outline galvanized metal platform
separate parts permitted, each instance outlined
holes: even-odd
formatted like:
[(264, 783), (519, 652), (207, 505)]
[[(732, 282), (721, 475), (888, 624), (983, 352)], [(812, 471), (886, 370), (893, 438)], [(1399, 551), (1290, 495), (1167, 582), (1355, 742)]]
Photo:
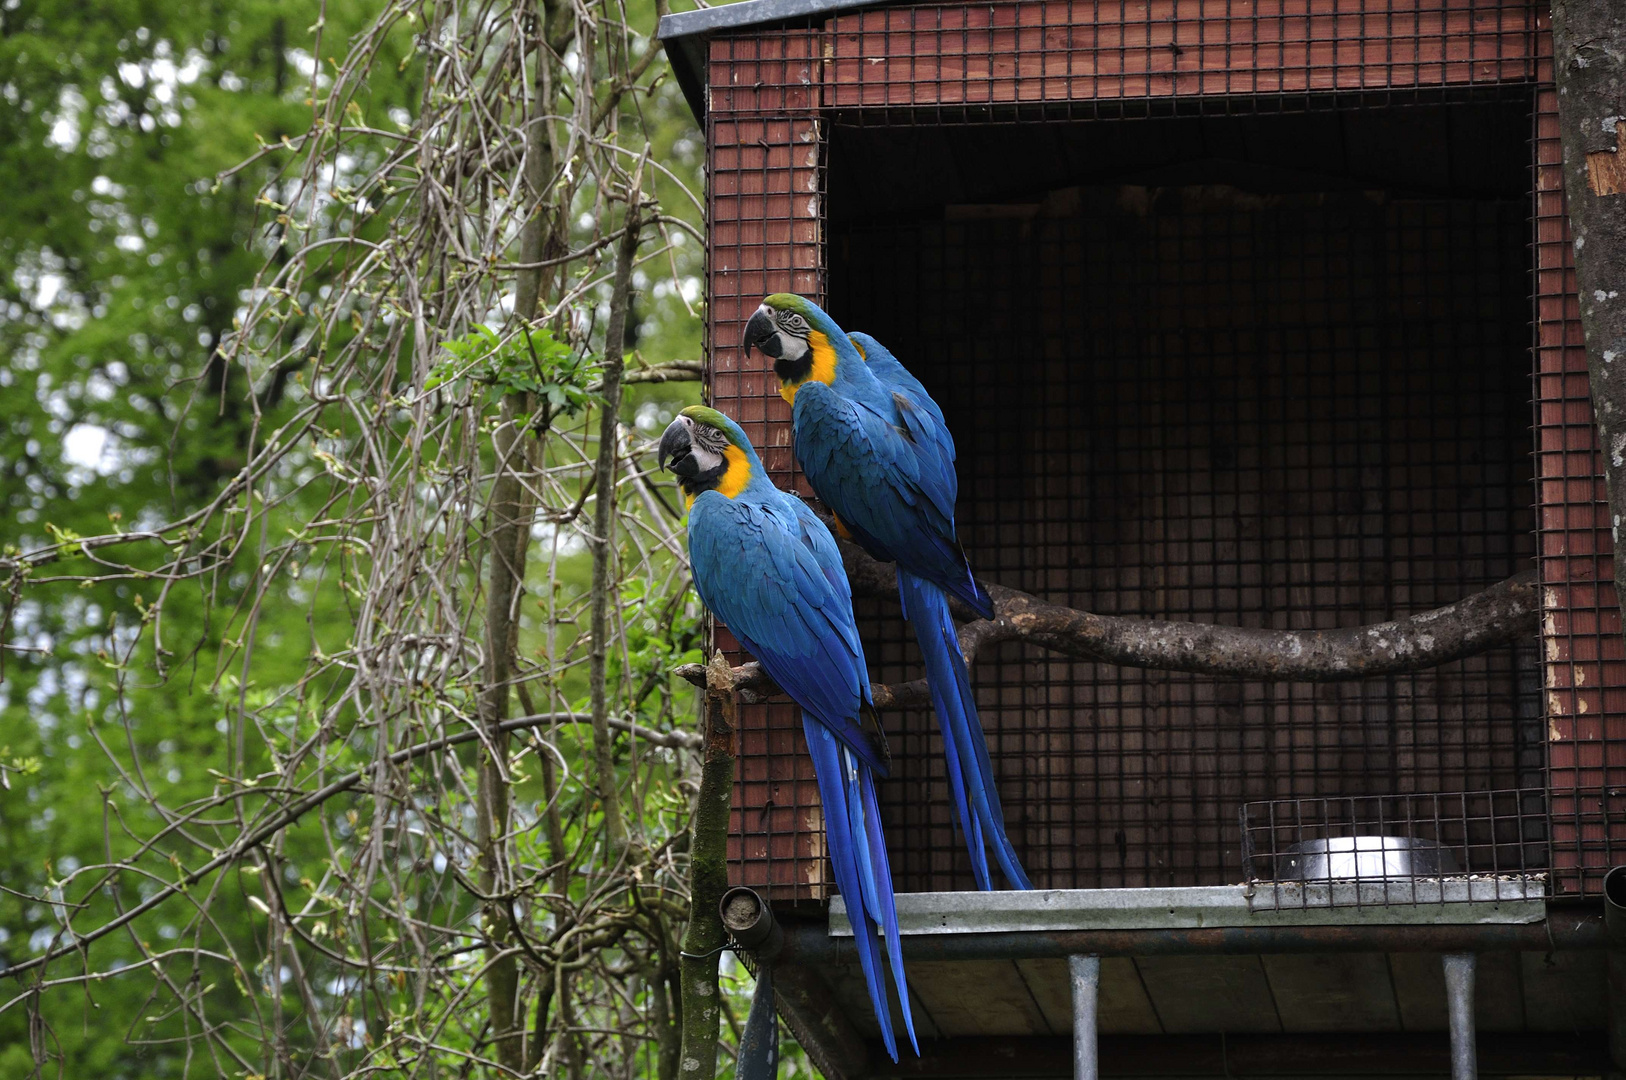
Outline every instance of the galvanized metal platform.
[[(1243, 885), (1170, 888), (921, 893), (899, 895), (896, 899), (900, 930), (904, 935), (1119, 929), (1185, 929), (1209, 927), (1348, 925), (1459, 925), (1536, 923), (1546, 918), (1544, 875), (1506, 875), (1495, 877), (1471, 876), (1363, 882), (1284, 883), (1260, 887)], [(843, 900), (838, 895), (830, 904), (830, 934), (852, 936)]]

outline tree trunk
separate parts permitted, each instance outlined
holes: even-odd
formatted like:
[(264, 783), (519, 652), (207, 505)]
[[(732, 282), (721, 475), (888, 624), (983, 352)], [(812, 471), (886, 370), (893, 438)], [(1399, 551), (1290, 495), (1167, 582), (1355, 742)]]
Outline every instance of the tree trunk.
[(1552, 7), (1554, 59), (1567, 202), (1598, 447), (1602, 454), (1614, 540), (1614, 581), (1626, 583), (1626, 546), (1621, 543), (1621, 523), (1626, 514), (1626, 4), (1618, 0), (1554, 0)]
[(611, 308), (605, 337), (600, 430), (596, 465), (590, 629), (590, 693), (596, 782), (606, 821), (606, 836), (610, 848), (605, 861), (614, 864), (626, 846), (626, 828), (621, 816), (612, 751), (606, 680), (608, 637), (608, 610), (615, 588), (611, 564), (614, 551), (615, 468), (618, 457), (617, 431), (621, 398), (626, 315), (630, 304), (630, 280), (641, 231), (639, 192), (629, 192), (625, 222), (613, 278)]
[(482, 918), (488, 939), (486, 983), (491, 1035), (497, 1061), (516, 1072), (522, 1071), (524, 1026), (519, 1004), (519, 962), (508, 949), (514, 935), (508, 903), (499, 897), (510, 885), (505, 866), (510, 803), (507, 771), (509, 736), (500, 726), (508, 717), (513, 647), (528, 528), (523, 518), (523, 491), (514, 457), (523, 456), (517, 424), (523, 403), (512, 396), (504, 402), (495, 439), (498, 473), (493, 485), (487, 522), (490, 552), (487, 589), (485, 682), (481, 699), (481, 717), (488, 735), (478, 763), (476, 836), (479, 853), (478, 885), (486, 897)]
[(679, 1075), (685, 1080), (712, 1080), (716, 1076), (720, 1012), (718, 974), (719, 950), (726, 940), (718, 906), (727, 887), (726, 844), (734, 774), (734, 736), (736, 713), (731, 671), (719, 652), (710, 664), (706, 701), (706, 740), (699, 793), (693, 819), (690, 852), (690, 913), (680, 961), (682, 1028)]
[[(494, 438), (496, 473), (490, 497), (487, 523), (489, 552), (485, 629), (486, 661), (480, 707), (489, 738), (478, 765), (476, 837), (480, 860), (478, 884), (487, 897), (506, 890), (505, 856), (510, 814), (508, 767), (509, 736), (498, 728), (509, 714), (520, 595), (524, 577), (531, 521), (518, 469), (525, 457), (519, 420), (532, 412), (523, 394), (505, 398)], [(510, 949), (515, 938), (510, 906), (505, 899), (490, 899), (484, 904), (483, 921), (488, 940), (486, 986), (490, 1032), (496, 1060), (517, 1074), (525, 1069), (525, 1025), (520, 990), (520, 964)], [(547, 67), (553, 60), (549, 48), (536, 48), (535, 95), (526, 132), (526, 189), (537, 205), (521, 229), (520, 256), (522, 263), (539, 263), (557, 242), (558, 211), (546, 196), (555, 168), (546, 124), (553, 105), (545, 89), (554, 85)], [(541, 267), (520, 271), (516, 281), (515, 319), (523, 325), (534, 319), (551, 274)]]

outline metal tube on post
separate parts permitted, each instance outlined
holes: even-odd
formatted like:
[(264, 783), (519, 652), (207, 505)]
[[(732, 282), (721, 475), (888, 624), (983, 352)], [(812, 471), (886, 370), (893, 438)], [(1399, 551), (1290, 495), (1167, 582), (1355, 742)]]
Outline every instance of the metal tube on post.
[(1477, 1080), (1477, 1063), (1475, 1038), (1474, 996), (1476, 957), (1472, 954), (1447, 954), (1442, 958), (1448, 1001), (1451, 1046), (1452, 1080)]
[(1068, 958), (1073, 1010), (1074, 1067), (1074, 1080), (1098, 1080), (1098, 1056), (1097, 1013), (1100, 966), (1100, 957), (1093, 955), (1073, 955)]
[(1626, 1070), (1626, 866), (1618, 866), (1611, 869), (1603, 879), (1604, 903), (1604, 921), (1608, 946), (1606, 954), (1609, 1052), (1616, 1069)]

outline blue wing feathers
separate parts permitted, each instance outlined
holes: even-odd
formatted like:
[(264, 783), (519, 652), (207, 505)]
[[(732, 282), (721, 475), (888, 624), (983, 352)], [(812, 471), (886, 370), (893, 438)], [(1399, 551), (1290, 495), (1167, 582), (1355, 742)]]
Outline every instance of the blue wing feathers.
[(1004, 828), (996, 782), (948, 605), (949, 596), (961, 600), (982, 618), (994, 617), (993, 601), (974, 578), (955, 534), (954, 513), (957, 490), (954, 444), (942, 412), (923, 387), (882, 345), (866, 335), (851, 335), (866, 353), (863, 365), (840, 361), (833, 384), (801, 384), (793, 404), (794, 450), (815, 491), (873, 557), (897, 563), (902, 603), (926, 662), (928, 682), (944, 743), (946, 773), (957, 823), (965, 834), (978, 887), (992, 887), (987, 849), (991, 848), (1007, 880), (1017, 888), (1030, 887)]
[(792, 496), (778, 495), (779, 505), (706, 492), (696, 499), (690, 514), (690, 553), (696, 588), (707, 607), (722, 620), (779, 685), (881, 775), (889, 773), (883, 748), (861, 722), (861, 708), (870, 701), (870, 686), (852, 613), (850, 593), (833, 539), (815, 517)]
[[(817, 493), (872, 556), (907, 567), (963, 600), (983, 617), (992, 617), (992, 606), (985, 592), (976, 585), (955, 534), (953, 515), (957, 491), (953, 445), (946, 430), (924, 410), (914, 406), (901, 409), (908, 423), (904, 428), (863, 401), (854, 400), (823, 384), (808, 383), (798, 391), (794, 407), (794, 453)], [(887, 401), (894, 406), (903, 395), (894, 393)], [(919, 438), (907, 437), (904, 429), (920, 431)]]
[(918, 1054), (899, 942), (892, 884), (874, 789), (875, 775), (886, 775), (885, 745), (878, 728), (866, 731), (864, 719), (873, 717), (870, 686), (839, 550), (825, 526), (798, 500), (765, 484), (730, 499), (715, 491), (703, 492), (692, 504), (689, 523), (691, 564), (699, 597), (803, 710), (803, 725), (824, 808), (828, 851), (839, 891), (846, 900), (864, 974), (885, 1045), (895, 1063), (898, 1053), (881, 956), (882, 931), (907, 1033)]

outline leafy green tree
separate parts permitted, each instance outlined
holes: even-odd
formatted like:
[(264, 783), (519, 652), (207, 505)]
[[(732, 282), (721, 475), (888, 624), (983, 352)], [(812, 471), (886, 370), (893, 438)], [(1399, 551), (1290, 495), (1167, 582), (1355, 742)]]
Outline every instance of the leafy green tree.
[[(648, 439), (697, 389), (699, 140), (650, 38), (653, 7), (220, 2), (13, 5), (0, 12), (0, 291), (0, 474), (4, 641), (0, 681), (0, 962), (14, 971), (0, 1010), (0, 1075), (342, 1076), (364, 1067), (425, 1076), (461, 1069), (676, 1075), (676, 950), (685, 914), (683, 829), (694, 784), (692, 698), (668, 677), (701, 641), (670, 498), (651, 481)], [(492, 547), (505, 512), (524, 541), (504, 642), (489, 637), (493, 573), (517, 554)], [(589, 534), (601, 457), (617, 491), (609, 545)], [(486, 659), (507, 649), (512, 720), (498, 731)], [(622, 275), (612, 273), (629, 208), (641, 223)], [(587, 628), (595, 606), (609, 626), (598, 665)], [(624, 383), (616, 424), (600, 425), (604, 400)]]

